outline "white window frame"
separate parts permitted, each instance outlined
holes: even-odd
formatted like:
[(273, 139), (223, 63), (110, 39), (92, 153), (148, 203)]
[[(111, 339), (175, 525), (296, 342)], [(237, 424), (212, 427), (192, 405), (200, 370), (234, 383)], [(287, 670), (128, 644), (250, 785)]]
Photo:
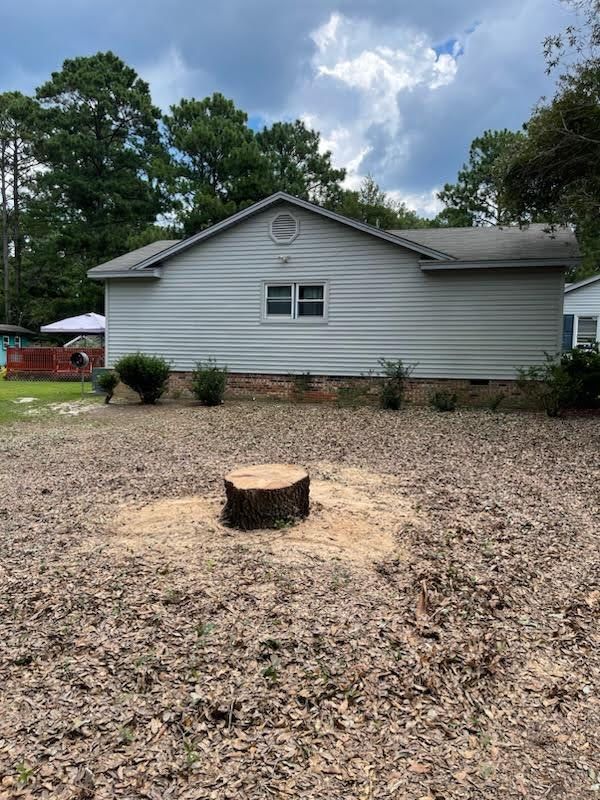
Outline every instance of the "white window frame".
[(6, 335), (2, 335), (2, 346), (3, 350), (7, 350), (10, 345), (10, 336)]
[(13, 346), (17, 348), (21, 348), (22, 344), (22, 340), (20, 335), (15, 335), (14, 338), (14, 342)]
[(594, 314), (574, 314), (573, 339), (572, 345), (574, 349), (585, 346), (578, 343), (579, 333), (579, 322), (580, 318), (596, 318), (596, 342), (600, 342), (600, 315)]
[[(303, 279), (299, 280), (280, 280), (264, 281), (262, 285), (262, 321), (271, 324), (301, 324), (316, 325), (328, 324), (329, 293), (329, 282), (325, 280), (318, 280)], [(323, 316), (298, 316), (299, 286), (323, 286)], [(291, 286), (292, 290), (291, 315), (270, 315), (266, 312), (268, 308), (267, 299), (268, 288), (276, 286)]]

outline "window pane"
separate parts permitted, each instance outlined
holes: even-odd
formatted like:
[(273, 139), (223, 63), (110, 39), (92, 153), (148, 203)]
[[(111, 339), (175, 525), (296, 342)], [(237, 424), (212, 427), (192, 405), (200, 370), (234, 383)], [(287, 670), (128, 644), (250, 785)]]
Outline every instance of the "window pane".
[(323, 294), (325, 288), (321, 285), (313, 285), (315, 286), (308, 285), (304, 286), (302, 285), (298, 287), (300, 300), (323, 300), (324, 294)]
[(310, 316), (315, 317), (323, 317), (324, 313), (324, 305), (323, 301), (302, 301), (298, 303), (298, 317), (305, 317)]
[(285, 285), (281, 286), (267, 286), (267, 296), (269, 300), (276, 299), (291, 300), (292, 292), (292, 285)]
[(270, 316), (276, 315), (283, 316), (291, 316), (292, 305), (291, 300), (273, 300), (269, 299), (267, 302), (267, 315)]
[(590, 344), (596, 341), (597, 327), (597, 317), (578, 317), (577, 341), (578, 345), (585, 344)]

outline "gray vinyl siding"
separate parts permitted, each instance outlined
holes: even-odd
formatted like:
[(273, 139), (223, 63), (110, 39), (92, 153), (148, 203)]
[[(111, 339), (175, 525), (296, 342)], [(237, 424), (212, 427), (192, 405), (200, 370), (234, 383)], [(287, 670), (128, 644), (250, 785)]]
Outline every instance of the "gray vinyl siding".
[[(287, 207), (300, 221), (300, 235), (291, 245), (277, 245), (269, 236), (269, 221), (283, 206), (263, 212), (168, 260), (159, 280), (110, 279), (107, 294), (107, 358), (110, 365), (126, 353), (139, 350), (168, 358), (174, 370), (191, 370), (197, 361), (212, 356), (235, 372), (359, 375), (377, 368), (381, 357), (418, 365), (414, 374), (419, 377), (514, 378), (515, 368), (541, 362), (544, 351), (557, 351), (561, 345), (563, 280), (561, 270), (470, 270), (425, 274), (418, 265), (420, 255), (303, 210)], [(328, 282), (328, 323), (262, 322), (263, 282), (294, 282)], [(277, 260), (280, 255), (290, 256), (286, 265)]]

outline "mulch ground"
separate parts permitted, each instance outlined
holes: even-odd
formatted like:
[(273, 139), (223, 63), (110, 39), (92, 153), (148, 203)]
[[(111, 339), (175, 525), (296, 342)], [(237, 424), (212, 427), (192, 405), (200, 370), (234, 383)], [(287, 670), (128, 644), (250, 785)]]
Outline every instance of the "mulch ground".
[[(592, 418), (554, 420), (539, 416), (467, 411), (445, 414), (415, 408), (396, 414), (379, 410), (239, 403), (216, 409), (112, 406), (78, 418), (5, 427), (0, 448), (0, 798), (70, 798), (277, 798), (446, 800), (456, 798), (588, 798), (600, 794), (600, 420)], [(217, 509), (224, 473), (240, 464), (280, 461), (306, 465), (320, 489), (314, 512), (322, 527), (303, 549), (302, 527), (262, 534), (236, 534), (188, 504), (195, 497)], [(344, 496), (354, 538), (390, 543), (344, 557)], [(162, 530), (143, 509), (161, 509), (171, 499), (177, 516)], [(319, 539), (331, 529), (336, 537), (330, 552)], [(336, 526), (325, 506), (331, 496), (336, 502)]]

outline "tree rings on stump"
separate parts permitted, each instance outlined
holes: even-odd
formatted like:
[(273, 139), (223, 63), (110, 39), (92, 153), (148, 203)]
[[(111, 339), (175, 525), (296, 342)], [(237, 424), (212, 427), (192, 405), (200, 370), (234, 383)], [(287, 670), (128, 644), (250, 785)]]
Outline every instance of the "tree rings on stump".
[(223, 511), (223, 519), (228, 525), (243, 530), (252, 530), (262, 528), (276, 528), (289, 521), (307, 517), (309, 512), (309, 476), (306, 470), (298, 466), (289, 464), (265, 464), (239, 468), (226, 475), (224, 480), (226, 497), (226, 504)]

